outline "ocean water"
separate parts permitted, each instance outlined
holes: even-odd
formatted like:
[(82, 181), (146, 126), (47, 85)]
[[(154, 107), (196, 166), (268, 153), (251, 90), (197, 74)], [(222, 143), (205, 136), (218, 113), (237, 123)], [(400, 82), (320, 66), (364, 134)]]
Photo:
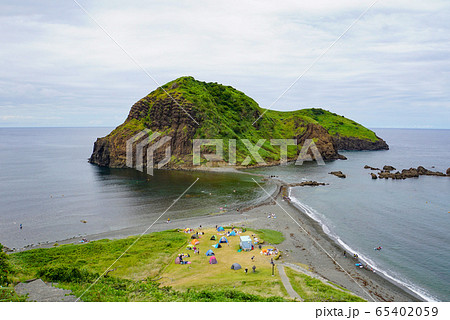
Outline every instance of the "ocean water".
[[(179, 172), (156, 169), (153, 177), (132, 169), (115, 169), (101, 168), (87, 162), (97, 137), (104, 136), (110, 132), (112, 128), (0, 128), (0, 242), (10, 248), (20, 248), (26, 245), (49, 241), (57, 241), (80, 235), (97, 233), (142, 225), (148, 226), (159, 216), (199, 177), (197, 183), (164, 215), (163, 219), (172, 219), (217, 213), (222, 207), (232, 209), (242, 202), (251, 205), (266, 195), (255, 186), (249, 175), (190, 172)], [(24, 229), (18, 229), (21, 223)]]
[[(226, 206), (231, 209), (239, 203), (253, 204), (266, 196), (247, 174), (158, 171), (151, 177), (132, 169), (110, 169), (98, 167), (87, 162), (96, 138), (108, 134), (112, 128), (0, 128), (0, 244), (17, 248), (33, 243), (65, 239), (79, 235), (96, 233), (140, 225), (150, 225), (199, 176), (198, 182), (164, 217), (173, 219), (214, 213)], [(292, 165), (254, 169), (249, 171), (278, 176), (282, 179), (291, 182), (314, 180), (331, 183), (327, 186), (291, 188), (291, 197), (297, 205), (322, 224), (324, 229), (350, 252), (357, 252), (364, 260), (389, 277), (408, 287), (429, 300), (450, 301), (450, 251), (448, 247), (450, 240), (450, 178), (421, 176), (417, 179), (397, 180), (372, 180), (367, 169), (363, 169), (365, 164), (376, 167), (388, 164), (400, 169), (422, 165), (433, 170), (445, 171), (450, 165), (450, 130), (418, 130), (376, 129), (377, 134), (385, 139), (391, 147), (389, 151), (355, 152), (342, 152), (349, 160), (329, 162), (324, 166), (306, 162), (301, 166)], [(347, 175), (347, 179), (340, 179), (327, 173), (339, 169)], [(372, 249), (379, 246), (384, 247), (380, 252)], [(268, 184), (266, 190), (275, 187)]]
[[(376, 129), (377, 134), (387, 141), (391, 149), (386, 151), (342, 152), (349, 160), (329, 162), (324, 166), (319, 166), (315, 163), (306, 163), (301, 166), (290, 165), (282, 167), (263, 168), (252, 170), (254, 172), (278, 175), (281, 179), (291, 182), (310, 180), (331, 183), (327, 186), (313, 187), (297, 187), (291, 189), (291, 196), (296, 205), (322, 224), (325, 231), (349, 251), (358, 253), (361, 258), (387, 276), (401, 284), (408, 287), (428, 300), (450, 301), (450, 251), (448, 247), (450, 242), (450, 178), (429, 176), (403, 180), (372, 180), (370, 174), (371, 170), (363, 169), (364, 165), (381, 168), (385, 165), (391, 165), (399, 170), (422, 165), (426, 168), (445, 172), (450, 166), (450, 130)], [(347, 179), (341, 179), (327, 173), (340, 170), (347, 175)], [(373, 249), (379, 246), (383, 246), (381, 252)]]

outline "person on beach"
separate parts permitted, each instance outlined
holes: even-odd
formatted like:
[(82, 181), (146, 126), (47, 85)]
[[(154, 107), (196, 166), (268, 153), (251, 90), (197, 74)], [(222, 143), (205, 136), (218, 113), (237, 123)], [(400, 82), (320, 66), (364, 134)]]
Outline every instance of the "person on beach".
[(253, 272), (254, 274), (256, 271), (256, 267), (254, 264), (252, 268)]
[(346, 257), (346, 251), (344, 251), (343, 254), (344, 257)]
[(167, 223), (170, 223), (170, 218), (168, 218), (167, 221)]

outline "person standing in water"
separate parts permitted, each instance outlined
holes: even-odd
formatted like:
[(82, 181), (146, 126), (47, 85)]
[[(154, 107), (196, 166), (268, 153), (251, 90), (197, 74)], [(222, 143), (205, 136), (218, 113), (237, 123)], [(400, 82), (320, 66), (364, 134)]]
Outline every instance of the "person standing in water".
[(21, 223), (19, 227), (21, 231), (23, 227)]

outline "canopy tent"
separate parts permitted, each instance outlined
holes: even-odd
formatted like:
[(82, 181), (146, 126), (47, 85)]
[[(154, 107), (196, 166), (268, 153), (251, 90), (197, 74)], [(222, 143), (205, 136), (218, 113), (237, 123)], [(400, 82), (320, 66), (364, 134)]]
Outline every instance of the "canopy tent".
[(215, 256), (211, 256), (209, 260), (209, 263), (212, 264), (217, 264), (217, 260)]
[(220, 225), (217, 229), (217, 231), (224, 231), (224, 228), (221, 226)]
[(214, 254), (214, 252), (210, 249), (206, 252), (206, 256), (213, 256)]
[(216, 243), (218, 244), (212, 245), (212, 247), (217, 248), (221, 248), (223, 247), (219, 244), (221, 243)]
[(231, 269), (234, 270), (238, 270), (242, 268), (240, 264), (236, 263), (234, 263), (233, 265), (232, 263)]
[(196, 245), (200, 243), (199, 240), (195, 239), (191, 241), (191, 243), (192, 245)]
[(251, 251), (253, 248), (252, 241), (250, 237), (248, 236), (240, 236), (240, 248), (241, 248), (245, 251)]
[(229, 234), (229, 236), (236, 236), (236, 234), (235, 230), (232, 230)]
[(219, 243), (228, 243), (228, 241), (226, 237), (224, 236), (222, 236), (219, 241)]
[(217, 236), (216, 235), (212, 235), (210, 239), (211, 240), (217, 240)]

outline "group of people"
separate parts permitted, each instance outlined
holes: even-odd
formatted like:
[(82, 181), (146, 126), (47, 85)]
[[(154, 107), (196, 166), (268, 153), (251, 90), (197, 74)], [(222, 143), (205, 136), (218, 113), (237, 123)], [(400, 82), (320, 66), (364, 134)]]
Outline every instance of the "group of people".
[(269, 214), (267, 217), (268, 218), (271, 219), (269, 218), (275, 219), (276, 217), (274, 213)]

